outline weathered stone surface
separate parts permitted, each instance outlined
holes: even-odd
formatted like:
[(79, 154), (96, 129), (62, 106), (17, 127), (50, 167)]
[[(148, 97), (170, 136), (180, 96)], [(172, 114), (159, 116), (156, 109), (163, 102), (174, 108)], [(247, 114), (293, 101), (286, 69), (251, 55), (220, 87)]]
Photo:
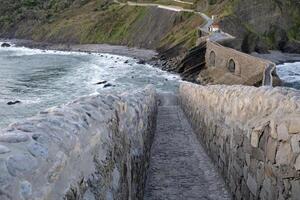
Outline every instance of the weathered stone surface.
[(29, 199), (32, 193), (32, 185), (27, 181), (22, 181), (20, 184), (20, 195), (25, 199)]
[(215, 167), (197, 139), (183, 112), (177, 102), (177, 97), (171, 94), (167, 93), (159, 95), (160, 105), (158, 108), (157, 125), (155, 136), (151, 151), (150, 163), (145, 190), (144, 200), (163, 200), (172, 199), (176, 200), (191, 199), (205, 199), (224, 200), (231, 199), (231, 195), (227, 190), (224, 182)]
[(291, 148), (289, 143), (280, 143), (276, 156), (276, 163), (279, 164), (289, 164), (292, 155), (291, 154)]
[(259, 140), (261, 133), (262, 132), (254, 130), (251, 135), (251, 144), (252, 146), (257, 148), (258, 146)]
[(295, 153), (300, 153), (300, 135), (294, 135), (291, 137), (291, 141), (292, 151)]
[(256, 196), (257, 192), (257, 184), (255, 178), (252, 178), (254, 177), (250, 174), (248, 174), (247, 183), (247, 185), (249, 189), (254, 196)]
[(0, 154), (4, 154), (10, 152), (10, 149), (7, 147), (3, 145), (0, 145)]
[(276, 125), (273, 119), (272, 121), (271, 119), (270, 124), (270, 136), (275, 139), (279, 138), (278, 137), (278, 135), (276, 129)]
[[(300, 133), (296, 132), (299, 121), (291, 119), (298, 119), (300, 112), (300, 92), (295, 90), (284, 88), (233, 86), (216, 85), (206, 86), (197, 85), (189, 83), (182, 83), (180, 87), (180, 102), (198, 137), (214, 160), (218, 159), (223, 161), (222, 168), (222, 172), (233, 194), (235, 199), (265, 199), (269, 200), (278, 199), (289, 199), (292, 192), (291, 181), (299, 182), (299, 170), (300, 166), (299, 149), (299, 137)], [(221, 137), (226, 139), (221, 146), (218, 146)], [(223, 155), (214, 149), (222, 149)], [(242, 143), (239, 138), (244, 135)], [(219, 161), (215, 163), (219, 166)]]
[(292, 188), (292, 195), (291, 193), (292, 200), (299, 200), (300, 194), (300, 181), (298, 180), (294, 181), (291, 182)]
[(296, 158), (295, 165), (294, 166), (296, 170), (300, 170), (300, 155)]
[(289, 121), (288, 132), (292, 134), (300, 133), (300, 116), (293, 116)]
[(0, 135), (0, 142), (10, 143), (14, 143), (25, 142), (29, 139), (28, 135), (24, 134), (25, 133), (15, 132), (6, 132), (8, 133), (4, 133)]
[(278, 125), (277, 130), (278, 136), (278, 140), (287, 141), (289, 139), (289, 135), (288, 130), (285, 124), (286, 123), (282, 123)]
[(10, 156), (7, 160), (6, 162), (7, 168), (11, 175), (15, 176), (20, 175), (27, 174), (25, 173), (31, 172), (31, 174), (32, 174), (34, 170), (38, 167), (38, 163), (36, 159), (34, 159), (31, 155), (27, 154), (15, 154), (17, 155)]
[(143, 195), (143, 190), (150, 149), (153, 137), (157, 110), (155, 89), (149, 86), (142, 90), (119, 94), (106, 94), (83, 97), (65, 105), (49, 109), (32, 118), (27, 120), (23, 123), (14, 124), (0, 134), (0, 199), (18, 200), (29, 199), (106, 199), (140, 199)]
[(266, 150), (266, 154), (267, 158), (271, 163), (275, 163), (275, 159), (277, 147), (277, 141), (270, 137), (269, 138), (267, 144)]

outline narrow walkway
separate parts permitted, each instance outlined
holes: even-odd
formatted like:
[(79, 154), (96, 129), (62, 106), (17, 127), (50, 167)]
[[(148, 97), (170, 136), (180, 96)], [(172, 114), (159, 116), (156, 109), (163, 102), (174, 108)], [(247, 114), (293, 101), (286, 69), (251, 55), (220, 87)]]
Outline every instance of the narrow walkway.
[(145, 191), (144, 200), (208, 200), (225, 200), (231, 198), (225, 187), (225, 183), (216, 170), (213, 164), (198, 141), (183, 112), (179, 106), (175, 95), (167, 94), (160, 94), (160, 104), (158, 112), (156, 135), (154, 141), (151, 151), (150, 166), (148, 172)]

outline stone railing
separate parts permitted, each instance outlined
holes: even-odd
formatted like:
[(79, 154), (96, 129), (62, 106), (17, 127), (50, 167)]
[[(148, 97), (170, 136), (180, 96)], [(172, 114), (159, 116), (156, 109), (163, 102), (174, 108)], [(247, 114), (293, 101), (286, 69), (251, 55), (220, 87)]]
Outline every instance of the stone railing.
[(144, 90), (128, 94), (116, 95), (103, 95), (83, 97), (66, 105), (49, 109), (32, 118), (20, 123), (11, 125), (0, 133), (0, 200), (33, 199), (69, 199), (141, 199), (143, 195), (145, 172), (148, 162), (149, 152), (156, 120), (156, 96), (155, 89), (149, 86)]
[(299, 199), (300, 193), (300, 92), (292, 89), (263, 87), (259, 88), (244, 86), (226, 86), (222, 85), (214, 86), (203, 86), (187, 83), (182, 83), (180, 87), (180, 100), (183, 108), (187, 116), (192, 124), (199, 139), (204, 145), (207, 151), (222, 173), (235, 199), (267, 199), (271, 200), (280, 199)]

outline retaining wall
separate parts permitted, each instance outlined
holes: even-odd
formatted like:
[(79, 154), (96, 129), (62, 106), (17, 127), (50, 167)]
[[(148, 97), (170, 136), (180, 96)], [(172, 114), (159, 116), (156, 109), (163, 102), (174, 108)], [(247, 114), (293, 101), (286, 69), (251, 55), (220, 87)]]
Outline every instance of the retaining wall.
[(300, 92), (292, 89), (263, 87), (259, 88), (244, 86), (226, 86), (222, 85), (214, 86), (202, 86), (189, 83), (183, 83), (180, 87), (180, 100), (183, 108), (187, 116), (192, 124), (199, 139), (204, 145), (207, 151), (222, 173), (235, 199), (266, 199), (270, 200), (281, 199), (290, 199), (297, 200), (300, 196)]
[(26, 121), (14, 124), (0, 133), (0, 200), (34, 199), (87, 199), (91, 200), (96, 199), (141, 199), (143, 195), (145, 173), (148, 163), (149, 151), (154, 131), (157, 110), (155, 89), (148, 86), (145, 90), (117, 96), (113, 95), (103, 95), (84, 97), (66, 105), (49, 109)]

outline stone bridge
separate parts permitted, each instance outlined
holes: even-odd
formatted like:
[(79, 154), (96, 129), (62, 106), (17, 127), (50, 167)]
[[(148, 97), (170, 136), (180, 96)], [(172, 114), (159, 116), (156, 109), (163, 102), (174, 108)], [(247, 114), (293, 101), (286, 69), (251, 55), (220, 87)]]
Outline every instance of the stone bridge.
[(142, 90), (120, 94), (104, 94), (80, 98), (70, 103), (43, 111), (33, 118), (11, 125), (0, 132), (0, 200), (17, 200), (21, 199), (36, 200), (52, 200), (65, 199), (69, 200), (124, 199), (164, 200), (169, 199), (223, 199), (299, 199), (300, 183), (300, 91), (283, 88), (236, 86), (203, 86), (182, 82), (178, 94), (157, 93), (151, 85)]
[(203, 83), (205, 82), (209, 82), (209, 84), (223, 84), (230, 85), (235, 84), (250, 85), (254, 85), (258, 86), (263, 85), (272, 85), (273, 76), (275, 72), (275, 64), (269, 61), (246, 54), (230, 48), (225, 47), (213, 41), (207, 40), (206, 49), (205, 60), (206, 66), (205, 70), (202, 70), (198, 76), (198, 81)]

